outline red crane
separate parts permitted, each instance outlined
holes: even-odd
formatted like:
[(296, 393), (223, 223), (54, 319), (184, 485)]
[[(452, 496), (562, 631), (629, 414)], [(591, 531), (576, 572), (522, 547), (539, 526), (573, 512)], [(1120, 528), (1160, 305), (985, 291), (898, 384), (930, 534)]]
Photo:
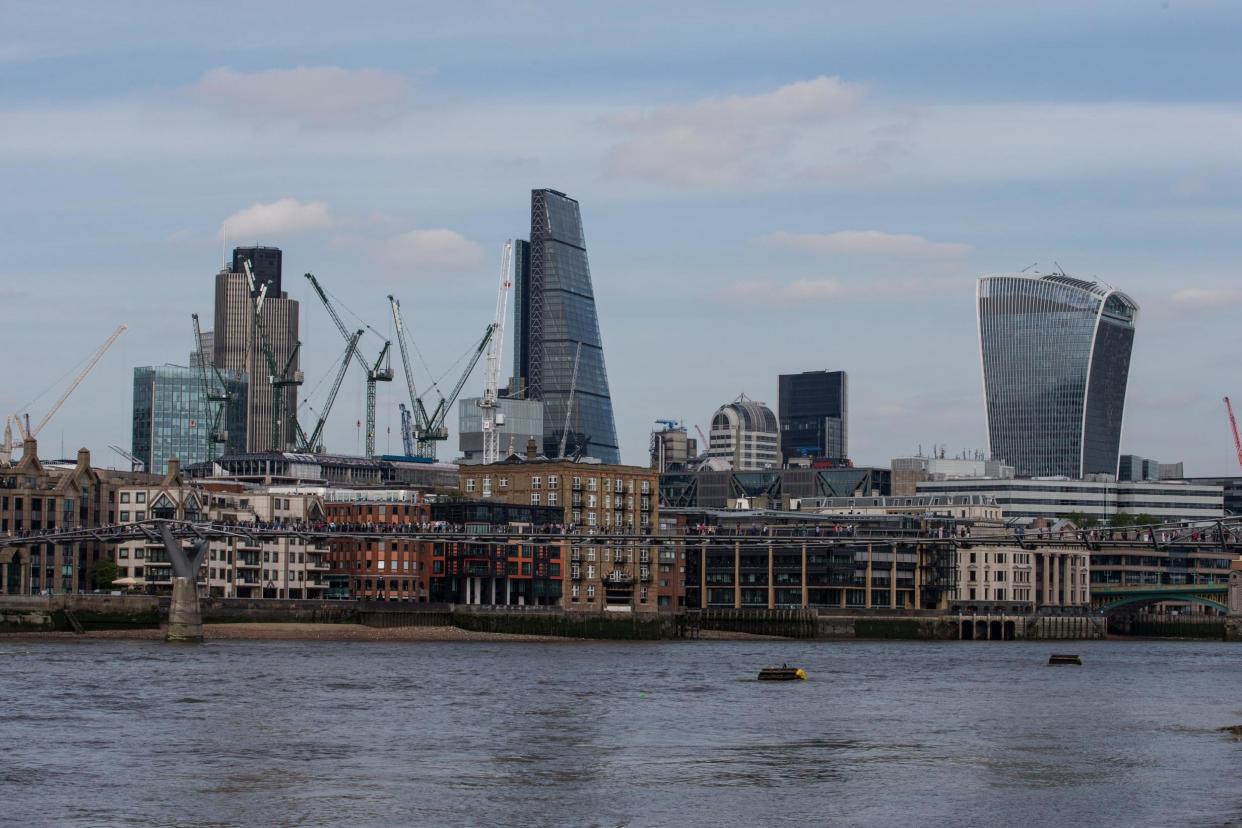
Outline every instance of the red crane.
[(1242, 466), (1242, 438), (1239, 437), (1239, 433), (1230, 398), (1226, 396), (1224, 400), (1227, 409), (1239, 465)]

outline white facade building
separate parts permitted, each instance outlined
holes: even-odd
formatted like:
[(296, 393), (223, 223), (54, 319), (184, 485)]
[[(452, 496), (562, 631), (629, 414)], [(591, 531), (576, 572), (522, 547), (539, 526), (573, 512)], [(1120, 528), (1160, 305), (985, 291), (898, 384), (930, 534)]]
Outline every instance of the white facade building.
[(1155, 482), (1115, 482), (1074, 480), (1065, 478), (1004, 479), (958, 479), (919, 482), (917, 488), (918, 495), (982, 495), (994, 498), (1009, 522), (1042, 517), (1061, 518), (1080, 513), (1106, 524), (1116, 514), (1149, 515), (1158, 522), (1213, 519), (1225, 516), (1222, 486), (1173, 481)]
[(707, 455), (709, 461), (727, 462), (734, 471), (753, 471), (767, 469), (778, 469), (782, 466), (779, 425), (776, 416), (764, 403), (750, 399), (743, 394), (732, 402), (719, 407), (712, 418)]
[[(199, 573), (199, 583), (203, 593), (219, 597), (322, 598), (327, 590), (328, 546), (293, 537), (250, 541), (242, 537), (213, 539)], [(167, 479), (158, 486), (127, 486), (117, 489), (119, 523), (132, 523), (154, 518), (205, 520), (239, 525), (321, 521), (324, 515), (322, 499), (316, 495), (245, 491), (225, 491), (193, 487)], [(119, 543), (115, 552), (119, 580), (116, 585), (155, 593), (171, 589), (172, 573), (165, 548), (158, 539)]]

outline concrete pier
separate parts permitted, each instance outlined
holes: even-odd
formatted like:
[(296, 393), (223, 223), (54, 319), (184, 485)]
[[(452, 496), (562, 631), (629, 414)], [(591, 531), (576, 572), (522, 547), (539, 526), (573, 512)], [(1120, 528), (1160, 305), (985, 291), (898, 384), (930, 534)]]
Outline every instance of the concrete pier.
[(167, 525), (161, 525), (161, 534), (173, 574), (173, 582), (166, 642), (199, 643), (203, 642), (203, 627), (197, 580), (198, 571), (206, 556), (209, 544), (205, 538), (192, 541), (192, 551), (185, 548), (172, 534)]
[(203, 639), (203, 626), (197, 584), (193, 578), (174, 577), (167, 631), (165, 640), (169, 642), (201, 643)]

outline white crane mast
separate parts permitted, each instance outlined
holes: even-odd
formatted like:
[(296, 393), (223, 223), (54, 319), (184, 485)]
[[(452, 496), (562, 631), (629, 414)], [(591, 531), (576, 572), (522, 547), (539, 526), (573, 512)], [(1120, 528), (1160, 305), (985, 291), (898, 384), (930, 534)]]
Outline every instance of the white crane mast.
[[(116, 340), (127, 330), (127, 326), (122, 323), (93, 354), (68, 387), (33, 429), (29, 427), (29, 413), (25, 415), (27, 419), (26, 428), (22, 427), (21, 421), (16, 414), (12, 417), (17, 426), (23, 440), (35, 437), (63, 405), (72, 393), (91, 372)], [(4, 449), (0, 454), (0, 460), (7, 462), (11, 459), (12, 449), (19, 448), (20, 444), (12, 443), (11, 431), (6, 423), (4, 439)]]
[(567, 448), (567, 443), (571, 421), (581, 353), (582, 343), (578, 342), (575, 352), (570, 389), (567, 401), (565, 421), (559, 448), (558, 459), (564, 459)]
[(498, 410), (499, 388), (499, 374), (502, 360), (508, 293), (512, 283), (511, 278), (513, 241), (508, 239), (503, 245), (499, 288), (497, 300), (493, 334), (488, 347), (484, 394), (478, 405), (482, 410), (483, 453), (482, 462), (486, 464), (499, 462), (499, 427), (504, 424), (504, 415)]

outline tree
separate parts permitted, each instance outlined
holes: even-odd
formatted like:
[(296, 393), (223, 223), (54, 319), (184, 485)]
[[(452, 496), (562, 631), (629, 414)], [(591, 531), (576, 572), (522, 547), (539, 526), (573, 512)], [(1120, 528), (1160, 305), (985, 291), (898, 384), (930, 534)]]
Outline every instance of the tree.
[(1118, 512), (1112, 517), (1111, 525), (1118, 528), (1122, 528), (1129, 527), (1135, 524), (1135, 517), (1125, 512)]
[(1094, 516), (1090, 516), (1083, 513), (1075, 511), (1070, 513), (1066, 518), (1079, 529), (1089, 529), (1094, 527), (1098, 524), (1098, 520)]
[(110, 559), (101, 559), (90, 566), (88, 570), (88, 576), (94, 588), (100, 590), (109, 590), (117, 579), (119, 575), (119, 570), (115, 562)]
[(1134, 520), (1135, 525), (1142, 526), (1158, 525), (1157, 519), (1151, 515), (1146, 513), (1139, 513)]

